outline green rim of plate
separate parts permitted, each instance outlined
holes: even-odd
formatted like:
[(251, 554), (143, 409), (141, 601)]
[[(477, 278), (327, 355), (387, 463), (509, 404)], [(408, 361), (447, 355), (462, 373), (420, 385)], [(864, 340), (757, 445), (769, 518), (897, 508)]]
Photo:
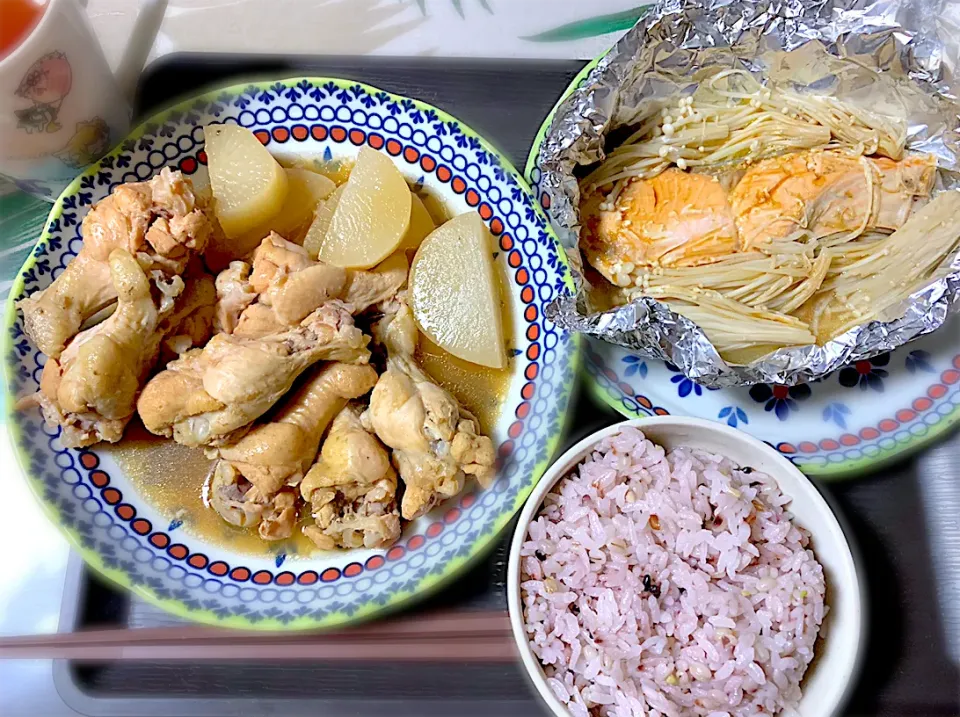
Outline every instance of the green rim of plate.
[[(47, 502), (38, 481), (28, 469), (29, 460), (20, 447), (23, 432), (18, 422), (12, 419), (16, 410), (16, 400), (7, 390), (5, 407), (11, 444), (19, 467), (48, 518), (66, 537), (71, 545), (91, 568), (112, 582), (170, 613), (188, 620), (214, 625), (253, 630), (297, 630), (332, 627), (357, 622), (394, 611), (434, 592), (480, 557), (522, 506), (552, 461), (563, 432), (562, 426), (546, 439), (546, 458), (535, 464), (525, 485), (521, 487), (511, 509), (502, 513), (489, 530), (477, 537), (466, 555), (449, 561), (442, 573), (424, 577), (412, 589), (394, 593), (382, 605), (367, 601), (348, 614), (344, 612), (329, 613), (321, 619), (302, 617), (284, 623), (270, 617), (253, 623), (243, 616), (220, 617), (210, 610), (189, 608), (177, 599), (159, 597), (148, 587), (132, 583), (123, 571), (107, 566), (98, 552), (84, 547), (78, 533), (63, 523), (57, 510)], [(446, 112), (420, 100), (386, 92), (368, 84), (340, 78), (299, 76), (221, 86), (177, 101), (143, 121), (103, 158), (114, 158), (122, 152), (122, 143), (145, 135), (147, 124), (162, 124), (165, 118), (178, 111), (186, 112), (196, 100), (213, 100), (223, 92), (239, 93), (253, 86), (265, 90), (279, 83), (289, 88), (304, 80), (317, 84), (333, 83), (342, 89), (359, 86), (372, 94), (383, 92), (399, 100), (408, 100), (421, 110), (432, 111), (444, 121), (456, 123), (466, 136), (476, 139), (485, 150), (498, 158), (503, 169), (514, 176), (520, 188), (534, 197), (529, 185), (508, 159), (488, 141), (470, 127)], [(32, 251), (11, 287), (4, 318), (5, 337), (2, 348), (9, 351), (13, 325), (18, 317), (13, 297), (24, 291), (24, 275), (38, 260)], [(76, 177), (53, 204), (37, 244), (46, 243), (50, 240), (49, 225), (62, 214), (64, 200), (78, 191), (84, 178), (97, 175), (102, 163), (102, 159)], [(568, 407), (575, 378), (581, 367), (583, 340), (579, 335), (571, 335), (570, 348), (569, 379), (558, 389), (557, 403)], [(559, 261), (566, 267), (564, 285), (573, 292), (574, 286), (566, 256), (536, 198), (530, 203), (544, 223), (546, 233), (557, 245)], [(12, 367), (4, 360), (3, 375), (6, 386), (10, 386)]]

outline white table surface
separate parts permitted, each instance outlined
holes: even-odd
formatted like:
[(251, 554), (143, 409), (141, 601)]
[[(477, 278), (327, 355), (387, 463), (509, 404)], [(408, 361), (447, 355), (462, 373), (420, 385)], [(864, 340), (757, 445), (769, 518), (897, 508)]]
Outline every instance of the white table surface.
[[(404, 56), (443, 56), (573, 58), (590, 59), (602, 52), (616, 39), (616, 34), (594, 35), (579, 40), (545, 42), (526, 39), (560, 26), (591, 19), (602, 25), (600, 18), (647, 5), (651, 0), (461, 0), (244, 0), (169, 0), (159, 36), (150, 57), (155, 57), (175, 51), (189, 51), (306, 54), (370, 54)], [(88, 0), (88, 14), (100, 37), (108, 59), (114, 64), (118, 61), (134, 21), (137, 0)]]
[[(585, 19), (620, 13), (646, 3), (640, 0), (460, 0), (283, 0), (170, 0), (161, 28), (147, 61), (177, 51), (324, 54), (373, 54), (393, 56), (457, 56), (573, 59), (596, 57), (618, 38), (619, 32), (559, 41), (536, 41), (525, 38)], [(56, 528), (46, 519), (19, 472), (4, 429), (0, 425), (0, 480), (6, 508), (0, 531), (0, 635), (49, 633), (57, 631), (69, 547)], [(0, 661), (0, 717), (54, 717), (77, 714), (60, 701), (52, 680), (52, 662), (48, 660)], [(136, 15), (136, 0), (88, 0), (88, 14), (109, 61), (115, 66), (122, 54)], [(592, 22), (583, 32), (610, 27), (608, 19)]]

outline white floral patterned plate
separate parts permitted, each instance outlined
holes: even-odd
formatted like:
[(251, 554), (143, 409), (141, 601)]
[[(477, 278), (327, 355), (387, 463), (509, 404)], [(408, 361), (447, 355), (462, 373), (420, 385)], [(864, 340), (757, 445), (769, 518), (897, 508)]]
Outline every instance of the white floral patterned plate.
[(640, 358), (625, 349), (592, 338), (586, 342), (586, 367), (591, 393), (625, 416), (634, 417), (674, 414), (719, 420), (765, 440), (809, 474), (829, 478), (865, 472), (928, 443), (960, 421), (960, 317), (956, 317), (939, 331), (897, 350), (846, 367), (814, 383), (791, 387), (761, 384), (750, 387), (713, 390), (704, 389), (664, 362)]

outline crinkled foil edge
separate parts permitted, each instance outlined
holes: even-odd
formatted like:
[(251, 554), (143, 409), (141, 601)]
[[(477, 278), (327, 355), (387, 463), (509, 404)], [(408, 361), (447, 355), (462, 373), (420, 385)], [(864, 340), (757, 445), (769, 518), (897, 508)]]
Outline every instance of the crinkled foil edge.
[[(850, 363), (886, 352), (940, 328), (960, 306), (960, 255), (953, 259), (948, 273), (912, 295), (890, 321), (873, 321), (852, 329), (826, 344), (780, 349), (746, 366), (727, 364), (697, 325), (654, 299), (644, 298), (603, 313), (588, 312), (578, 246), (579, 189), (573, 169), (603, 159), (603, 138), (614, 114), (625, 82), (648, 70), (668, 52), (703, 53), (704, 57), (726, 51), (749, 68), (751, 52), (794, 49), (818, 39), (832, 55), (855, 60), (880, 72), (897, 72), (907, 76), (926, 93), (940, 97), (956, 108), (950, 80), (960, 69), (958, 35), (950, 30), (948, 0), (838, 0), (812, 3), (801, 0), (662, 0), (601, 59), (582, 85), (560, 104), (538, 153), (539, 189), (548, 195), (551, 220), (573, 263), (578, 295), (561, 297), (547, 307), (546, 317), (565, 329), (587, 334), (630, 349), (646, 357), (668, 361), (697, 383), (716, 388), (760, 383), (795, 384), (816, 380)], [(937, 154), (943, 188), (951, 191), (960, 185), (960, 116), (951, 113), (937, 131), (912, 126), (908, 146)]]

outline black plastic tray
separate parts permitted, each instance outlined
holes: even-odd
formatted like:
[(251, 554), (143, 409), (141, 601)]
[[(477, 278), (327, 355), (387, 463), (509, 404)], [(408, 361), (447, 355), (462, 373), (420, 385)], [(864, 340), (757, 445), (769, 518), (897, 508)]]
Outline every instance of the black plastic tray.
[[(88, 715), (313, 715), (497, 715), (501, 717), (545, 714), (518, 665), (433, 665), (258, 662), (252, 653), (249, 662), (222, 664), (203, 662), (121, 662), (90, 664), (62, 661), (55, 663), (55, 681), (63, 699), (71, 708)], [(960, 715), (960, 672), (949, 658), (940, 621), (921, 496), (920, 479), (931, 471), (952, 472), (952, 479), (960, 481), (960, 435), (868, 478), (820, 486), (844, 514), (862, 555), (870, 602), (866, 653), (861, 676), (846, 713), (853, 715)], [(423, 99), (455, 115), (494, 142), (521, 169), (540, 122), (584, 63), (573, 61), (517, 61), (422, 58), (245, 57), (206, 55), (173, 55), (149, 67), (140, 83), (137, 106), (141, 116), (208, 86), (261, 77), (304, 75), (345, 77)], [(148, 627), (179, 623), (178, 619), (93, 577), (75, 557), (66, 584), (60, 630), (113, 626)], [(506, 537), (488, 559), (428, 603), (417, 607), (506, 608), (503, 588)], [(574, 401), (568, 445), (601, 426), (617, 421), (619, 416), (583, 397)]]

